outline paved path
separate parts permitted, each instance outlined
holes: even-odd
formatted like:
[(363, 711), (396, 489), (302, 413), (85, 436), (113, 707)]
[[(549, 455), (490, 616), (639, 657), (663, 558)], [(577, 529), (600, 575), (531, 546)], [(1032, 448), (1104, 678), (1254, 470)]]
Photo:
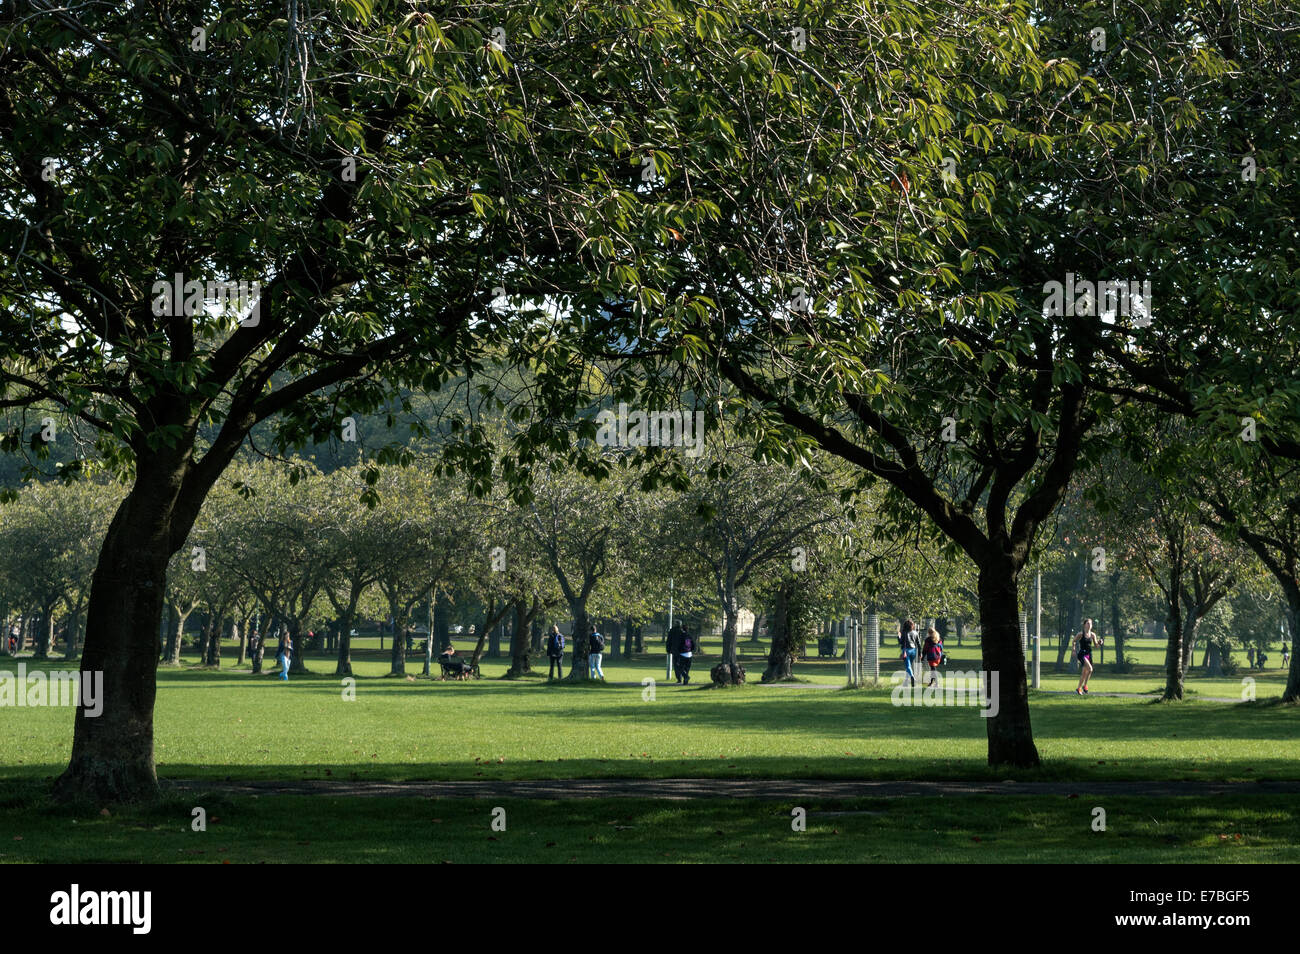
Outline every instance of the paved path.
[(1300, 781), (1213, 782), (1143, 781), (1040, 782), (806, 780), (734, 779), (600, 779), (485, 781), (417, 781), (395, 782), (324, 780), (271, 781), (234, 781), (174, 780), (166, 783), (171, 789), (241, 795), (308, 794), (312, 795), (378, 797), (567, 799), (584, 798), (633, 797), (677, 800), (702, 798), (839, 799), (874, 797), (994, 795), (1195, 796), (1254, 794), (1300, 794)]

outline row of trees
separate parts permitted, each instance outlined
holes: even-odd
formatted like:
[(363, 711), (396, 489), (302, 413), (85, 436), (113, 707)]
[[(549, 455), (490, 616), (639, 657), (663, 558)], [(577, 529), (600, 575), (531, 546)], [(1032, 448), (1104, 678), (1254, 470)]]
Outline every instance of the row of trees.
[[(574, 679), (585, 678), (586, 639), (597, 616), (637, 624), (663, 611), (671, 578), (678, 611), (722, 620), (722, 651), (715, 680), (741, 681), (737, 627), (742, 604), (758, 610), (773, 635), (766, 679), (787, 678), (811, 630), (821, 621), (873, 608), (886, 614), (956, 618), (958, 640), (977, 600), (974, 567), (927, 537), (899, 540), (866, 506), (847, 506), (834, 488), (845, 472), (809, 475), (753, 459), (753, 449), (721, 440), (694, 467), (714, 475), (679, 490), (642, 488), (640, 474), (615, 455), (603, 481), (559, 467), (540, 469), (529, 499), (521, 504), (500, 490), (475, 497), (458, 478), (419, 458), (409, 467), (342, 466), (323, 473), (309, 463), (238, 463), (209, 497), (189, 538), (168, 567), (163, 663), (178, 664), (186, 622), (202, 611), (197, 653), (206, 665), (219, 665), (222, 634), (243, 644), (255, 616), (282, 621), (294, 639), (293, 670), (305, 672), (306, 632), (329, 619), (337, 675), (351, 675), (350, 634), (361, 618), (389, 619), (394, 630), (390, 675), (405, 675), (410, 630), (422, 619), (435, 631), (434, 606), (452, 609), (479, 634), (472, 662), (480, 661), (490, 631), (509, 629), (510, 678), (530, 673), (539, 622), (559, 616), (573, 620)], [(1067, 641), (1088, 613), (1112, 640), (1113, 664), (1124, 672), (1126, 633), (1153, 620), (1179, 630), (1182, 649), (1176, 679), (1191, 669), (1198, 637), (1204, 646), (1201, 668), (1218, 675), (1234, 645), (1262, 644), (1287, 627), (1285, 604), (1261, 562), (1232, 535), (1214, 532), (1212, 512), (1172, 486), (1152, 493), (1150, 467), (1116, 455), (1070, 494), (1032, 567), (1047, 579), (1047, 611), (1056, 617), (1057, 668), (1075, 665)], [(111, 482), (39, 483), (22, 490), (0, 517), (0, 592), (9, 613), (27, 620), (38, 657), (53, 653), (56, 620), (61, 620), (70, 657), (76, 644), (97, 547), (122, 490)], [(436, 640), (426, 641), (422, 672), (429, 674)]]

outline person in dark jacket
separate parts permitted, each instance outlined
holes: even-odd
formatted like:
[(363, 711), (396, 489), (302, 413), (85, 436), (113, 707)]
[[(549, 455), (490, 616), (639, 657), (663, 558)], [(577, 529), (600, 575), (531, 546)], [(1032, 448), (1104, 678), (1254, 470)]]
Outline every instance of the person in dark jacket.
[(689, 685), (690, 671), (693, 656), (698, 647), (698, 641), (682, 626), (680, 633), (678, 653), (675, 658), (680, 661), (678, 665), (683, 685)]
[(680, 624), (676, 624), (667, 632), (666, 649), (672, 661), (673, 673), (677, 684), (682, 684), (681, 660), (680, 656), (682, 639), (685, 633), (684, 629)]
[(563, 678), (563, 655), (565, 644), (565, 640), (557, 625), (553, 624), (547, 639), (547, 655), (550, 662), (550, 671), (547, 679)]
[(251, 661), (253, 674), (258, 674), (262, 672), (264, 653), (263, 636), (254, 628), (249, 636), (248, 647), (248, 654)]

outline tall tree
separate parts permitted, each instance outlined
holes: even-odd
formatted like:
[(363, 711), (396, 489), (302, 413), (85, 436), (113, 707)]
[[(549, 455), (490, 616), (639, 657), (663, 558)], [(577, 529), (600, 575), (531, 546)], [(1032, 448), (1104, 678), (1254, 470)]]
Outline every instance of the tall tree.
[[(104, 673), (103, 712), (93, 720), (78, 712), (69, 767), (55, 785), (61, 796), (103, 799), (146, 797), (156, 792), (153, 746), (156, 644), (168, 559), (182, 546), (209, 491), (257, 424), (273, 418), (283, 447), (340, 433), (349, 414), (378, 407), (403, 384), (437, 389), (458, 366), (472, 369), (485, 348), (516, 336), (533, 318), (488, 310), (498, 285), (517, 295), (572, 294), (576, 310), (594, 308), (612, 282), (591, 264), (589, 213), (609, 197), (590, 157), (610, 153), (623, 104), (611, 100), (604, 70), (640, 53), (643, 32), (678, 16), (658, 1), (634, 12), (549, 3), (509, 4), (482, 20), (468, 7), (421, 11), (399, 2), (355, 0), (292, 9), (260, 0), (240, 7), (60, 4), (15, 0), (0, 18), (0, 163), (13, 172), (0, 180), (0, 243), (19, 252), (0, 274), (0, 408), (55, 404), (61, 431), (80, 430), (101, 458), (131, 480), (104, 540), (87, 607), (85, 669)], [(7, 447), (37, 439), (15, 431)]]

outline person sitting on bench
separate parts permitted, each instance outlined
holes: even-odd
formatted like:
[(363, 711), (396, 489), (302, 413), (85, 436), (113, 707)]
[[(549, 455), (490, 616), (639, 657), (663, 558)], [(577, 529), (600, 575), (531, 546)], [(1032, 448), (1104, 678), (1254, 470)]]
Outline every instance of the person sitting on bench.
[(463, 677), (468, 673), (468, 668), (463, 660), (455, 657), (456, 651), (454, 647), (449, 645), (439, 656), (440, 663), (445, 676)]

